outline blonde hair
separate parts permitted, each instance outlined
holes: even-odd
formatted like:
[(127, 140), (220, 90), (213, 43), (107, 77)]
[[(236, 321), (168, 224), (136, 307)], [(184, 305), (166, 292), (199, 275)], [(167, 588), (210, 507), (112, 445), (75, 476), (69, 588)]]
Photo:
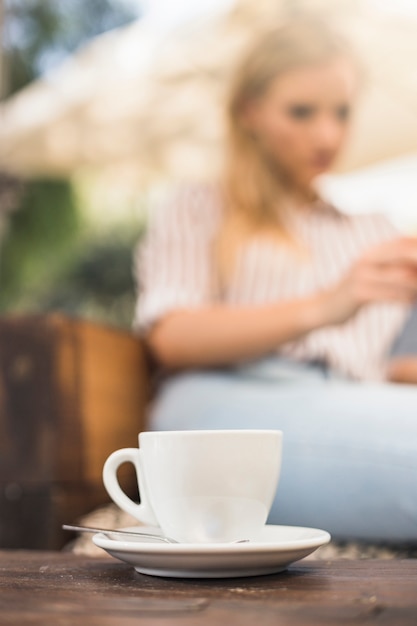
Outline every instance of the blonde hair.
[(226, 158), (222, 188), (225, 211), (223, 225), (218, 238), (217, 252), (221, 275), (228, 274), (242, 242), (254, 234), (264, 234), (282, 242), (291, 238), (286, 228), (286, 206), (288, 187), (276, 164), (272, 163), (265, 151), (244, 123), (242, 111), (245, 106), (263, 95), (276, 78), (288, 71), (303, 66), (324, 62), (340, 56), (348, 56), (355, 62), (350, 48), (340, 36), (323, 22), (312, 17), (294, 20), (263, 34), (242, 60), (232, 82), (226, 110), (228, 131), (226, 151)]

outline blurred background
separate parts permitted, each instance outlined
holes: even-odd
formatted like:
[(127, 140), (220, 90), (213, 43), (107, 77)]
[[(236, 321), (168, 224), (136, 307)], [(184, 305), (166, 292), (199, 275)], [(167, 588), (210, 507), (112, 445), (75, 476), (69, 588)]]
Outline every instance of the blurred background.
[(0, 4), (2, 35), (0, 62), (1, 89), (0, 120), (0, 313), (61, 311), (130, 328), (135, 295), (132, 274), (132, 251), (145, 226), (145, 209), (175, 181), (212, 179), (221, 166), (223, 127), (221, 111), (228, 79), (238, 55), (257, 32), (292, 15), (315, 12), (330, 20), (350, 38), (363, 62), (365, 81), (349, 144), (334, 172), (319, 181), (324, 193), (344, 210), (354, 212), (378, 210), (386, 212), (403, 232), (417, 233), (417, 5), (413, 0), (121, 0), (3, 0)]

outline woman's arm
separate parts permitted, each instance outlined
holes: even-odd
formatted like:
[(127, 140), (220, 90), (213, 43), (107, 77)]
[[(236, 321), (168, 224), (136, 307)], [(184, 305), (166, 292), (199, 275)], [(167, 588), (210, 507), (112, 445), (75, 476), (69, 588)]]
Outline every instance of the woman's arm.
[(322, 325), (326, 318), (322, 300), (318, 295), (312, 298), (256, 307), (233, 307), (222, 305), (206, 307), (192, 311), (176, 311), (169, 314), (153, 327), (148, 336), (148, 342), (157, 359), (165, 366), (171, 368), (225, 365), (259, 357), (271, 351), (278, 345), (297, 338)]
[(178, 368), (225, 365), (260, 357), (286, 342), (297, 339), (318, 328), (343, 323), (351, 317), (363, 306), (370, 303), (388, 301), (410, 302), (417, 297), (417, 247), (415, 239), (398, 239), (375, 247), (355, 263), (345, 277), (329, 290), (315, 294), (307, 298), (261, 306), (233, 307), (220, 304), (196, 309), (192, 311), (178, 310), (168, 314), (152, 327), (147, 337), (151, 350), (163, 365), (170, 368)]

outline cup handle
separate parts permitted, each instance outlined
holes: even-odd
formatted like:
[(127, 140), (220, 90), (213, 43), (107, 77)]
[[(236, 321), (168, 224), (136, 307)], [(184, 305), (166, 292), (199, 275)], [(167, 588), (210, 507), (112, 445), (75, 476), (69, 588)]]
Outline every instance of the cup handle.
[[(103, 468), (103, 483), (111, 499), (122, 509), (134, 517), (139, 521), (147, 525), (159, 526), (149, 501), (144, 482), (144, 475), (141, 460), (141, 451), (137, 448), (126, 448), (115, 451), (111, 454), (106, 461)], [(117, 470), (124, 462), (129, 462), (134, 465), (137, 477), (141, 502), (138, 504), (129, 498), (121, 488), (117, 476)]]

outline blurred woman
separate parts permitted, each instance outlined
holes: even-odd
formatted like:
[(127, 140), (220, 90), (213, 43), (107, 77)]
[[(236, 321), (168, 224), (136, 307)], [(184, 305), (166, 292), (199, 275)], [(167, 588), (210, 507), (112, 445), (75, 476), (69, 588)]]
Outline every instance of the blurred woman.
[(151, 410), (151, 429), (246, 428), (278, 428), (284, 431), (284, 457), (280, 484), (269, 521), (275, 523), (316, 526), (329, 530), (335, 537), (390, 541), (417, 541), (417, 387), (387, 383), (388, 378), (398, 376), (400, 361), (389, 358), (391, 346), (405, 323), (417, 294), (417, 240), (399, 236), (382, 215), (347, 216), (320, 197), (315, 185), (316, 177), (329, 169), (344, 146), (361, 76), (347, 45), (325, 25), (309, 20), (289, 23), (264, 35), (247, 55), (236, 72), (227, 109), (228, 145), (222, 179), (217, 184), (182, 188), (151, 214), (148, 234), (136, 257), (140, 289), (135, 322), (157, 360), (170, 373), (161, 385)]

